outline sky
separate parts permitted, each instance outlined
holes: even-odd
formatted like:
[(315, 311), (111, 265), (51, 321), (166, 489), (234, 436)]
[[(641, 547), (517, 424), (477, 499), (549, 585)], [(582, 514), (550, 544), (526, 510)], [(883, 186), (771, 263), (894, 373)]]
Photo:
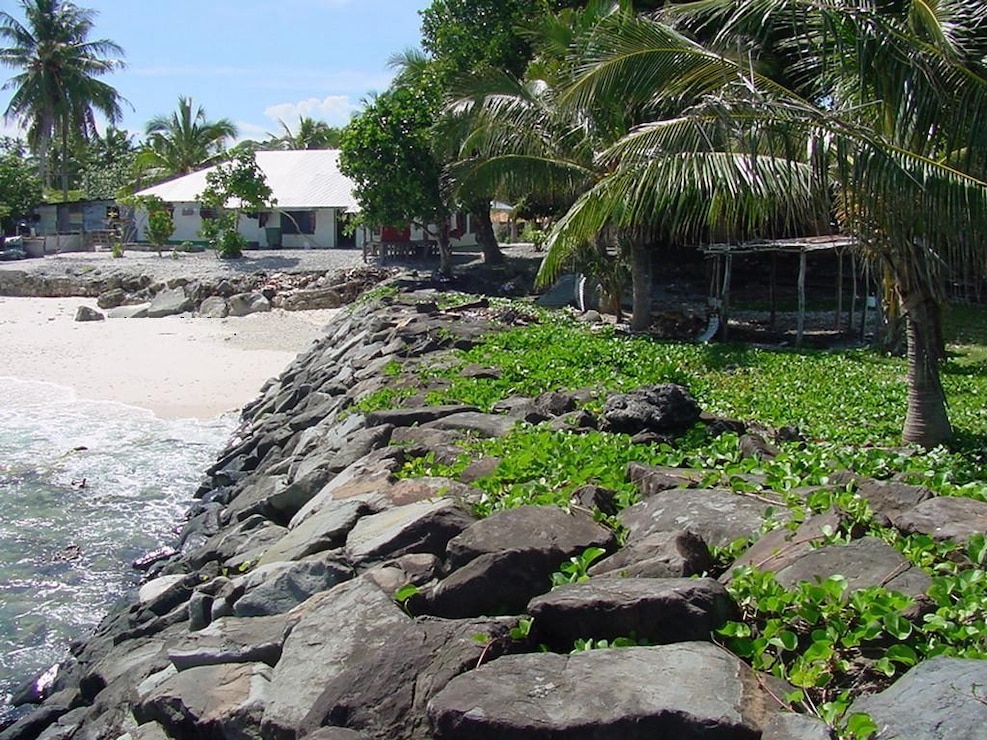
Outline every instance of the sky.
[[(189, 96), (205, 109), (208, 119), (228, 118), (238, 126), (240, 138), (265, 139), (268, 133), (281, 132), (279, 118), (295, 128), (300, 115), (338, 125), (345, 124), (369, 92), (385, 90), (394, 74), (387, 64), (389, 56), (420, 44), (420, 10), (428, 6), (431, 0), (74, 0), (78, 6), (97, 10), (91, 39), (110, 39), (124, 48), (126, 68), (104, 77), (126, 100), (123, 120), (117, 126), (141, 135), (149, 118), (176, 111), (179, 96)], [(19, 1), (0, 0), (0, 8), (23, 21)], [(6, 108), (11, 91), (0, 90), (0, 112)], [(0, 120), (0, 133), (17, 133), (11, 123)], [(6, 81), (14, 71), (0, 67), (0, 79)]]

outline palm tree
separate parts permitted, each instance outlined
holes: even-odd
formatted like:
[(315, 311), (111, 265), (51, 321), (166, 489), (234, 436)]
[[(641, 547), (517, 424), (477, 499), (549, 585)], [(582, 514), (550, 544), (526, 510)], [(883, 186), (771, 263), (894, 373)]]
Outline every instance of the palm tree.
[(38, 158), (42, 181), (49, 182), (48, 149), (53, 140), (58, 137), (62, 166), (62, 187), (64, 196), (68, 189), (66, 161), (70, 140), (78, 136), (87, 139), (95, 130), (95, 112), (99, 112), (112, 124), (121, 118), (121, 98), (115, 89), (98, 78), (124, 65), (119, 58), (106, 58), (109, 54), (122, 55), (122, 49), (111, 40), (89, 40), (96, 12), (59, 0), (20, 0), (26, 22), (22, 23), (6, 12), (0, 10), (0, 38), (8, 45), (0, 50), (0, 64), (19, 70), (2, 88), (14, 90), (4, 116), (18, 121), (27, 128), (29, 145)]
[[(967, 13), (964, 3), (940, 4), (934, 13), (917, 0), (879, 6), (855, 2), (814, 3), (809, 0), (714, 1), (670, 9), (703, 29), (717, 29), (706, 46), (658, 20), (627, 16), (603, 21), (577, 55), (581, 70), (563, 100), (585, 114), (616, 103), (642, 113), (644, 120), (597, 157), (607, 173), (574, 204), (550, 235), (546, 271), (604, 227), (661, 229), (683, 241), (762, 234), (784, 218), (791, 224), (814, 221), (834, 192), (839, 223), (886, 269), (900, 299), (907, 325), (909, 399), (903, 434), (905, 441), (932, 447), (952, 435), (939, 376), (943, 268), (959, 256), (984, 258), (982, 242), (987, 228), (987, 130), (982, 121), (987, 95), (983, 53), (987, 40), (979, 13)], [(787, 85), (759, 73), (759, 43), (784, 39), (784, 52), (796, 62)]]
[(207, 120), (205, 110), (200, 106), (193, 107), (192, 98), (183, 96), (179, 98), (177, 111), (167, 116), (156, 116), (147, 123), (145, 130), (147, 136), (143, 150), (139, 156), (139, 165), (151, 169), (163, 177), (183, 175), (218, 162), (223, 156), (226, 142), (237, 137), (237, 128), (233, 122), (225, 118), (214, 121)]
[(278, 119), (282, 130), (280, 135), (269, 134), (271, 147), (276, 149), (295, 150), (334, 149), (340, 146), (341, 130), (331, 126), (326, 122), (317, 120), (307, 116), (300, 116), (297, 128), (294, 132), (285, 121)]

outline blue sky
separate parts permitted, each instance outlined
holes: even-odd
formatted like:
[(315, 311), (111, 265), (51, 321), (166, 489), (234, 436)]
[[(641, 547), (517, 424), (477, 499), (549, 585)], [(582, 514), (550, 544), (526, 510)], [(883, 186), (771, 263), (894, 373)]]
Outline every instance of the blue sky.
[[(420, 22), (418, 11), (430, 4), (428, 0), (76, 0), (77, 5), (98, 11), (93, 38), (109, 38), (123, 47), (128, 67), (105, 78), (129, 101), (121, 127), (140, 134), (150, 117), (175, 111), (179, 95), (192, 96), (196, 103), (203, 105), (210, 119), (225, 117), (237, 124), (243, 138), (266, 138), (266, 132), (279, 131), (278, 118), (294, 125), (302, 114), (337, 125), (344, 124), (368, 92), (385, 90), (393, 74), (386, 62), (392, 54), (420, 44)], [(18, 3), (3, 1), (2, 7), (22, 21)], [(9, 101), (9, 91), (0, 91), (0, 113)], [(0, 67), (1, 79), (6, 80), (13, 71)]]

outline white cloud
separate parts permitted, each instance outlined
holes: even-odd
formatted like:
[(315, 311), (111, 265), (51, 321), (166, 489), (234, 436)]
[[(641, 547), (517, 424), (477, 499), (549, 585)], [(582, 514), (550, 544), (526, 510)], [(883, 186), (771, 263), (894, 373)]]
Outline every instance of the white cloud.
[(246, 140), (262, 141), (266, 140), (272, 131), (271, 127), (267, 127), (243, 121), (237, 121), (236, 125), (238, 132), (236, 143)]
[(309, 117), (327, 122), (331, 125), (338, 126), (345, 125), (350, 119), (353, 113), (360, 110), (361, 106), (352, 102), (348, 96), (342, 95), (334, 95), (323, 98), (312, 97), (295, 103), (281, 103), (270, 106), (264, 110), (265, 115), (274, 122), (283, 121), (294, 130), (300, 117)]

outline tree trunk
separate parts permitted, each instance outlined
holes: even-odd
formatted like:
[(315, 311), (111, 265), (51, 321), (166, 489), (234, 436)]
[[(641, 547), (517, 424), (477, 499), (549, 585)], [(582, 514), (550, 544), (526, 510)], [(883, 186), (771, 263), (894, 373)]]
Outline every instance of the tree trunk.
[(498, 245), (495, 235), (490, 214), (489, 201), (478, 206), (471, 208), (469, 212), (473, 219), (475, 225), (477, 242), (482, 251), (484, 264), (497, 265), (504, 263), (504, 256)]
[(632, 238), (631, 248), (632, 301), (633, 305), (630, 329), (636, 331), (642, 331), (648, 329), (651, 324), (652, 285), (650, 270), (650, 251), (641, 238)]
[(68, 137), (68, 122), (63, 119), (61, 129), (61, 156), (60, 169), (62, 192), (62, 198), (63, 202), (68, 202), (68, 178), (67, 159)]
[(449, 227), (448, 216), (439, 218), (438, 231), (438, 238), (437, 238), (440, 257), (439, 273), (443, 276), (451, 277), (453, 273), (452, 256), (452, 252), (449, 239)]
[(905, 442), (916, 444), (929, 448), (945, 442), (951, 438), (952, 431), (947, 412), (945, 396), (940, 377), (939, 362), (942, 356), (941, 307), (929, 291), (919, 286), (907, 287), (900, 281), (900, 293), (902, 309), (905, 315), (907, 340), (908, 386), (908, 406), (902, 435)]

